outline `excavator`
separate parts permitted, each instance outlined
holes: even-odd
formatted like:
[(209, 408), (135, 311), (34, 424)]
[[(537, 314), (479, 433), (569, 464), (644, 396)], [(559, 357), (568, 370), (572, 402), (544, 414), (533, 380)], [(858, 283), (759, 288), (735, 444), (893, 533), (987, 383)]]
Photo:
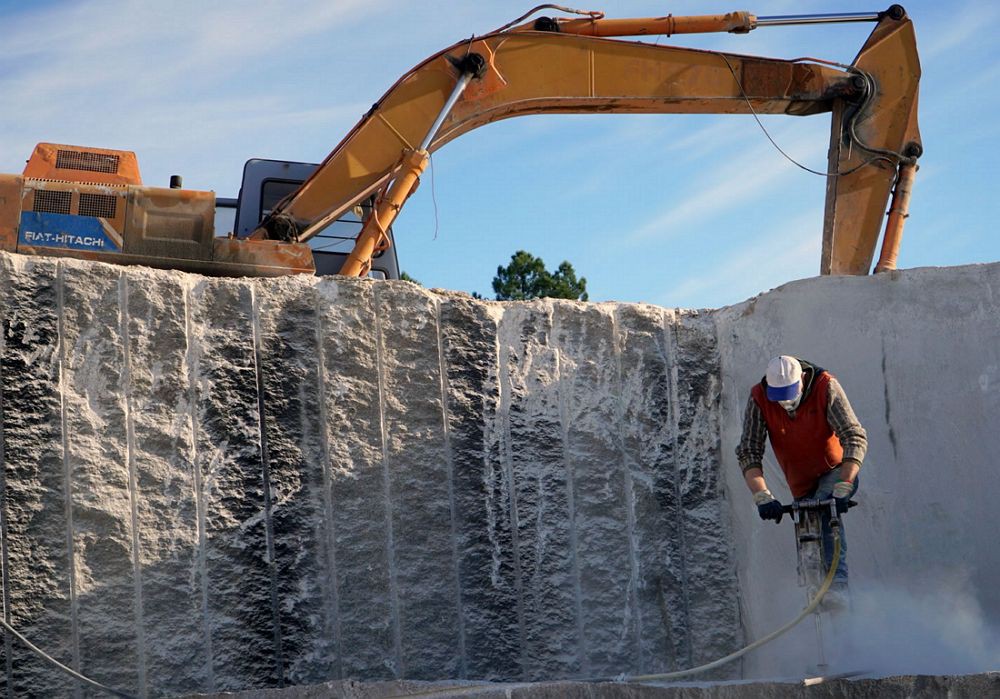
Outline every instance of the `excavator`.
[[(831, 126), (823, 229), (820, 274), (868, 274), (889, 205), (877, 271), (894, 270), (917, 163), (923, 151), (917, 121), (919, 62), (912, 22), (899, 4), (880, 12), (766, 17), (740, 11), (717, 15), (616, 19), (553, 5), (541, 5), (495, 31), (458, 42), (430, 57), (402, 76), (330, 153), (273, 206), (253, 212), (252, 221), (225, 237), (215, 237), (213, 192), (143, 185), (134, 152), (39, 143), (21, 175), (0, 175), (0, 249), (31, 255), (65, 256), (226, 276), (270, 276), (317, 271), (310, 241), (351, 212), (358, 214), (359, 231), (337, 265), (341, 275), (366, 276), (391, 243), (390, 227), (411, 194), (434, 151), (468, 131), (502, 119), (531, 114), (570, 113), (693, 113), (806, 116), (830, 112)], [(785, 60), (669, 46), (624, 39), (712, 32), (746, 33), (766, 26), (871, 21), (875, 26), (851, 65), (807, 57)], [(252, 198), (245, 180), (239, 205)], [(561, 16), (536, 16), (545, 9), (559, 10)]]

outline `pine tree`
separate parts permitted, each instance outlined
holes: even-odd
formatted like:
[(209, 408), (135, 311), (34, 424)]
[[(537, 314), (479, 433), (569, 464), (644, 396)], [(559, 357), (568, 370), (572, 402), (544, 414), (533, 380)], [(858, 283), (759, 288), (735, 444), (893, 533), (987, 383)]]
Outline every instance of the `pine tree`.
[(588, 300), (586, 289), (586, 280), (583, 276), (578, 279), (572, 265), (567, 261), (562, 262), (555, 273), (548, 272), (542, 259), (538, 258), (523, 250), (519, 250), (513, 255), (507, 267), (498, 267), (496, 276), (493, 281), (493, 288), (497, 300), (522, 300), (545, 297), (572, 299), (584, 301)]

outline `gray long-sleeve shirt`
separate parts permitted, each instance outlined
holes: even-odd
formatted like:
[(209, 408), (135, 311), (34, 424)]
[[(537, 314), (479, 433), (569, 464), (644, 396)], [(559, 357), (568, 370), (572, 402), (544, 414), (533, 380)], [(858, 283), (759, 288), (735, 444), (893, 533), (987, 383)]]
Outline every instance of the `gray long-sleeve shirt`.
[[(852, 460), (859, 464), (863, 463), (867, 448), (867, 437), (866, 432), (856, 417), (844, 391), (837, 380), (831, 375), (829, 379), (827, 401), (827, 421), (839, 440), (843, 449), (843, 461)], [(748, 401), (744, 414), (741, 440), (735, 451), (741, 468), (744, 473), (751, 468), (761, 468), (768, 433), (766, 423), (760, 408), (751, 396)]]

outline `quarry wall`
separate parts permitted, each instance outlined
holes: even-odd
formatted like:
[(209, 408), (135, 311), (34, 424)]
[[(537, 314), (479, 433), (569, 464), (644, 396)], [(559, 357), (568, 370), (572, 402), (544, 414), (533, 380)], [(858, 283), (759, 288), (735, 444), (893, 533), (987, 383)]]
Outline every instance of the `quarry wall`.
[[(792, 282), (749, 301), (715, 312), (722, 368), (721, 431), (722, 473), (730, 494), (743, 618), (748, 638), (759, 638), (804, 607), (804, 594), (796, 587), (794, 542), (790, 525), (759, 521), (732, 451), (739, 439), (742, 413), (750, 386), (762, 378), (769, 356), (790, 353), (824, 366), (838, 377), (868, 434), (869, 446), (857, 499), (862, 504), (845, 516), (853, 612), (839, 640), (826, 646), (827, 659), (886, 675), (967, 673), (1000, 668), (1000, 548), (997, 544), (997, 469), (1000, 450), (1000, 263), (956, 267), (916, 269), (865, 277), (824, 277)], [(816, 631), (806, 622), (759, 653), (746, 657), (744, 671), (749, 676), (801, 676), (802, 666), (817, 659)], [(769, 487), (784, 502), (790, 498), (769, 448), (763, 466)]]
[[(398, 284), (336, 279), (221, 280), (169, 272), (0, 254), (0, 463), (0, 555), (4, 617), (58, 659), (108, 684), (142, 695), (252, 689), (351, 678), (545, 680), (670, 671), (713, 660), (774, 629), (801, 610), (791, 526), (759, 522), (733, 455), (747, 393), (773, 353), (793, 353), (833, 370), (845, 387), (871, 439), (860, 492), (847, 523), (857, 636), (864, 662), (909, 660), (902, 672), (974, 672), (998, 666), (1000, 547), (995, 546), (995, 467), (1000, 439), (1000, 264), (908, 271), (875, 277), (805, 279), (720, 311), (692, 312), (637, 305), (542, 301), (500, 304)], [(727, 669), (723, 677), (798, 676), (816, 659), (816, 630), (807, 624)], [(8, 637), (0, 647), (0, 681), (8, 696), (62, 696), (75, 688)], [(773, 492), (788, 497), (770, 454), (764, 468)]]
[[(742, 645), (737, 578), (720, 462), (720, 356), (712, 316), (645, 306), (542, 301), (503, 305), (426, 291), (410, 284), (331, 279), (223, 280), (137, 268), (0, 255), (2, 470), (0, 513), (4, 614), (11, 623), (56, 658), (103, 683), (139, 694), (174, 694), (319, 682), (330, 679), (457, 678), (524, 680), (672, 670), (708, 661)], [(73, 685), (7, 637), (1, 649), (0, 678), (11, 697), (71, 693)]]

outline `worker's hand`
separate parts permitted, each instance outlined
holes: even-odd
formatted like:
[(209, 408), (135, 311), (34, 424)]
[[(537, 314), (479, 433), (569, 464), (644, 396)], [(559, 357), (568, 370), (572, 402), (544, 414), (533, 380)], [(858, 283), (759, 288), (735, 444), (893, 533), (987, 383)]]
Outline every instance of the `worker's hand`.
[(777, 523), (780, 523), (784, 513), (780, 501), (773, 499), (770, 501), (758, 506), (758, 513), (762, 520), (773, 520)]
[(836, 483), (832, 490), (832, 495), (836, 502), (836, 509), (838, 514), (842, 514), (848, 511), (849, 507), (849, 500), (854, 491), (854, 483), (841, 480)]
[(777, 523), (780, 523), (784, 513), (780, 502), (772, 496), (769, 490), (765, 489), (753, 494), (754, 501), (757, 506), (759, 515), (762, 520), (773, 520)]

